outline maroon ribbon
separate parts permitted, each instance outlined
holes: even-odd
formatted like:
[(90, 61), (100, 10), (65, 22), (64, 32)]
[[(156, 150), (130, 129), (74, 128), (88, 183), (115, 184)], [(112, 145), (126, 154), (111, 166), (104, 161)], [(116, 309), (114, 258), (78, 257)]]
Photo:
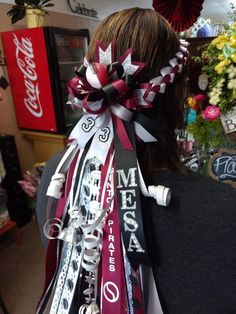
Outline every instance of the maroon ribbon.
[[(128, 109), (132, 109), (138, 107), (138, 104), (135, 97), (131, 91), (137, 88), (135, 80), (133, 75), (126, 75), (125, 77), (121, 78), (124, 72), (123, 66), (119, 62), (115, 62), (107, 66), (107, 71), (108, 72), (104, 73), (104, 68), (93, 66), (94, 74), (100, 82), (107, 81), (102, 77), (105, 75), (109, 75), (109, 82), (103, 86), (102, 83), (100, 89), (96, 89), (89, 84), (85, 78), (86, 74), (83, 65), (83, 70), (77, 69), (76, 73), (79, 77), (75, 77), (68, 82), (68, 86), (69, 94), (75, 96), (82, 101), (82, 106), (88, 113), (95, 114), (100, 114), (104, 112), (110, 104), (118, 102), (124, 105)], [(97, 104), (91, 104), (99, 101), (101, 101), (100, 105), (97, 109)]]
[(132, 151), (134, 150), (134, 148), (126, 130), (122, 120), (119, 118), (115, 116), (113, 116), (113, 120), (114, 126), (120, 141), (122, 145), (122, 146), (125, 150)]

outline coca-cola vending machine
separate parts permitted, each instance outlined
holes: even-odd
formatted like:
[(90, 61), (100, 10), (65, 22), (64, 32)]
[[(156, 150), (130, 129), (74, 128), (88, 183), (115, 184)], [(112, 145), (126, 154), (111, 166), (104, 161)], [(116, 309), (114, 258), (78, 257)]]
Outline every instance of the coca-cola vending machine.
[(49, 132), (63, 134), (77, 121), (82, 112), (78, 111), (74, 112), (67, 103), (67, 82), (74, 76), (74, 68), (78, 66), (82, 63), (88, 46), (89, 38), (89, 32), (87, 29), (77, 30), (72, 30), (53, 27), (37, 27), (39, 28), (25, 29), (0, 33), (12, 92), (17, 123), (20, 129)]

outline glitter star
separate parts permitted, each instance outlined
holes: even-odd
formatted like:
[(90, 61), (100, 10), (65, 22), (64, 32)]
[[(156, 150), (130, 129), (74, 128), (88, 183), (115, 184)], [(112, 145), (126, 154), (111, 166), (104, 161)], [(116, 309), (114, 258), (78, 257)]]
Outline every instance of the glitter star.
[(99, 63), (105, 64), (107, 65), (112, 63), (112, 43), (110, 43), (108, 47), (104, 49), (104, 48), (100, 46), (98, 47), (99, 59)]
[(131, 53), (129, 53), (122, 63), (122, 65), (124, 68), (124, 75), (132, 75), (139, 69), (139, 65), (135, 65), (131, 63)]
[(93, 286), (95, 282), (95, 278), (91, 276), (85, 276), (85, 282), (89, 284), (89, 285), (93, 284)]

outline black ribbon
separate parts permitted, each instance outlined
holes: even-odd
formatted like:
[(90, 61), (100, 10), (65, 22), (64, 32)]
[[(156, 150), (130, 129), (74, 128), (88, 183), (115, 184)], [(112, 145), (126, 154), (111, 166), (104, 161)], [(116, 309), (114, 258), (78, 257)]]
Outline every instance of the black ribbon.
[(122, 77), (124, 73), (124, 69), (122, 65), (118, 62), (114, 62), (111, 64), (107, 65), (107, 71), (110, 77), (113, 77), (115, 79), (120, 78)]
[(144, 127), (149, 133), (155, 137), (160, 133), (160, 127), (157, 122), (147, 117), (143, 114), (141, 113), (136, 113), (133, 119), (135, 121)]
[[(124, 69), (122, 65), (118, 61), (108, 65), (106, 69), (109, 76), (109, 83), (105, 86), (104, 86), (99, 90), (93, 90), (89, 91), (88, 85), (86, 78), (86, 73), (87, 67), (83, 64), (75, 69), (75, 73), (78, 77), (82, 79), (81, 83), (85, 85), (85, 91), (87, 88), (89, 95), (89, 101), (96, 101), (104, 98), (108, 100), (108, 102), (113, 103), (123, 96), (121, 94), (123, 84), (119, 84), (119, 80), (122, 83), (122, 81), (125, 82), (127, 93), (131, 90), (135, 89), (137, 85), (134, 75), (127, 75), (122, 77), (124, 73)], [(73, 91), (77, 94), (76, 90)]]
[[(116, 132), (114, 140), (115, 144), (116, 181), (116, 186), (118, 202), (120, 222), (121, 226), (122, 237), (127, 256), (133, 268), (136, 270), (141, 263), (148, 264), (148, 257), (144, 234), (142, 216), (138, 172), (136, 150), (130, 151), (124, 150)], [(129, 124), (124, 122), (127, 132), (135, 149), (135, 132), (133, 123), (129, 122)]]
[(79, 77), (84, 78), (86, 73), (87, 67), (82, 64), (83, 65), (81, 65), (74, 70), (75, 74)]

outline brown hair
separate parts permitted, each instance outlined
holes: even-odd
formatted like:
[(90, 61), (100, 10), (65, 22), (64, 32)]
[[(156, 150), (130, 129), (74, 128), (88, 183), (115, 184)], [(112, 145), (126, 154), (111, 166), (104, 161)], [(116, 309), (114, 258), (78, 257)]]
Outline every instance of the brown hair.
[[(160, 75), (161, 68), (169, 65), (169, 60), (175, 56), (175, 53), (179, 51), (179, 40), (176, 34), (165, 19), (152, 9), (131, 8), (111, 14), (100, 24), (93, 35), (88, 50), (87, 57), (90, 62), (94, 61), (96, 40), (99, 40), (102, 44), (107, 45), (114, 39), (116, 47), (116, 59), (123, 54), (128, 48), (132, 48), (132, 59), (135, 61), (140, 61), (146, 64), (145, 68), (141, 71), (138, 80), (141, 82), (148, 82), (151, 78)], [(156, 169), (165, 167), (171, 169), (182, 167), (179, 160), (178, 151), (175, 134), (175, 129), (181, 120), (182, 116), (181, 106), (183, 101), (184, 87), (183, 75), (176, 75), (174, 84), (170, 84), (164, 94), (158, 95), (157, 100), (152, 109), (144, 110), (144, 114), (157, 122), (159, 126), (159, 130), (157, 135), (158, 143), (137, 143), (137, 149), (140, 161), (144, 168), (149, 172)]]

